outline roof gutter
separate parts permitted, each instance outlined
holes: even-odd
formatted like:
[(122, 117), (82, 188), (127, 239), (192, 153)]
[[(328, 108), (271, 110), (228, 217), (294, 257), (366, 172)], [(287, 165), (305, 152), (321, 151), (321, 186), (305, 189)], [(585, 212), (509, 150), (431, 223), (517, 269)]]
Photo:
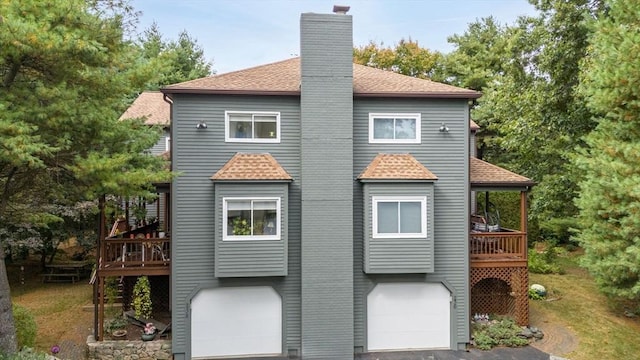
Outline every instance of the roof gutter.
[[(387, 92), (353, 92), (354, 98), (424, 98), (457, 99), (478, 99), (483, 94), (476, 92), (425, 92), (419, 93), (415, 92), (411, 93)], [(284, 90), (280, 91), (262, 90), (232, 90), (210, 89), (186, 88), (165, 88), (161, 90), (166, 96), (172, 94), (192, 94), (215, 95), (247, 95), (270, 96), (300, 96), (300, 90)]]
[(231, 90), (209, 89), (187, 88), (179, 88), (175, 89), (171, 88), (165, 88), (160, 90), (166, 95), (171, 94), (199, 94), (210, 95), (214, 94), (219, 95), (261, 95), (284, 96), (300, 96), (300, 90), (288, 91), (280, 91), (258, 90)]

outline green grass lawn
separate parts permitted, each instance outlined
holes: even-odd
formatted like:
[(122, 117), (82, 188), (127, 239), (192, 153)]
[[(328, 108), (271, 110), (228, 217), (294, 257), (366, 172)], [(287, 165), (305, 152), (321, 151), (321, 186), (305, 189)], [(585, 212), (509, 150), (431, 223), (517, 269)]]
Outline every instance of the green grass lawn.
[(615, 359), (628, 359), (640, 357), (640, 342), (638, 338), (640, 331), (640, 318), (627, 318), (623, 312), (623, 306), (610, 300), (599, 292), (593, 280), (586, 271), (576, 264), (580, 253), (572, 253), (558, 259), (567, 273), (560, 275), (550, 275), (530, 274), (530, 283), (538, 283), (544, 285), (550, 293), (550, 298), (559, 298), (554, 301), (530, 301), (531, 309), (546, 321), (563, 325), (577, 335), (579, 342), (577, 349), (562, 356), (572, 360)]
[[(93, 327), (93, 312), (83, 310), (83, 306), (92, 304), (92, 285), (88, 285), (88, 278), (74, 284), (68, 283), (42, 283), (39, 273), (40, 265), (36, 262), (26, 262), (28, 263), (9, 264), (7, 268), (11, 291), (12, 301), (25, 307), (34, 315), (38, 328), (35, 348), (40, 351), (48, 352), (52, 345), (60, 344), (64, 341), (71, 341), (78, 344), (84, 344)], [(20, 269), (21, 264), (24, 270)]]

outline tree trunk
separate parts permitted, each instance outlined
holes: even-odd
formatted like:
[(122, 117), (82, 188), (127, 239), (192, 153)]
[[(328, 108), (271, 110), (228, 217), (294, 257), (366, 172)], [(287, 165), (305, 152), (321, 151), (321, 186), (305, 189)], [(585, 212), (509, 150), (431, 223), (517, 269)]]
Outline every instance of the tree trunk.
[(3, 255), (4, 253), (2, 244), (0, 244), (0, 353), (9, 354), (14, 354), (17, 350), (17, 342), (15, 326), (12, 311), (12, 305), (10, 293), (10, 288), (8, 280), (6, 268)]

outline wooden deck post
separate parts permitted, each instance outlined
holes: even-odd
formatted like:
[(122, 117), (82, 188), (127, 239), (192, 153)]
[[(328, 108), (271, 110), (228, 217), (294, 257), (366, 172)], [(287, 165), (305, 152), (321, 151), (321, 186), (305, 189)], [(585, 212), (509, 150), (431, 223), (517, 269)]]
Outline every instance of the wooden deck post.
[(527, 191), (521, 191), (520, 201), (521, 207), (520, 211), (521, 213), (521, 232), (524, 233), (525, 247), (524, 256), (526, 262), (528, 255), (528, 235), (527, 230), (528, 226), (527, 205)]

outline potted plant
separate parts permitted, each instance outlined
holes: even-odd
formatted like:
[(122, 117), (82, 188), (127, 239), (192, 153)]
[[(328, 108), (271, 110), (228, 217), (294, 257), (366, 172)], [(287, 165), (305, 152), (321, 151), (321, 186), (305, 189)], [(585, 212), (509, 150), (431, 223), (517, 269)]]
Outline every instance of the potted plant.
[(251, 235), (251, 227), (247, 219), (245, 219), (241, 217), (236, 217), (232, 220), (233, 230), (233, 235)]
[(147, 323), (145, 326), (142, 334), (141, 337), (143, 341), (149, 341), (154, 339), (157, 330), (153, 323)]
[(125, 318), (121, 317), (115, 317), (105, 322), (105, 331), (111, 334), (113, 338), (118, 339), (124, 338), (127, 334), (127, 330), (125, 328), (128, 322)]

